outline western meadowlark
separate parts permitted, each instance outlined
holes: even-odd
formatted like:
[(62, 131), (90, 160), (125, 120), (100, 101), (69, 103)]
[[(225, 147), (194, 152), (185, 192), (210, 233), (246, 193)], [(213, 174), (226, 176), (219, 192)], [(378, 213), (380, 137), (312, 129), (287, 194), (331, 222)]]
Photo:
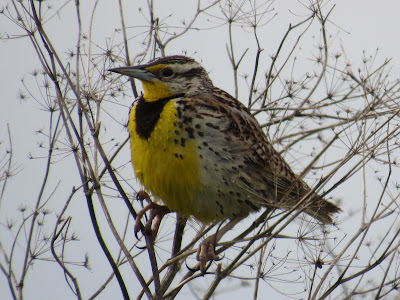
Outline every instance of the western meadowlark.
[[(193, 59), (183, 56), (170, 56), (157, 59), (140, 66), (114, 68), (110, 71), (138, 79), (142, 82), (144, 92), (134, 103), (130, 111), (129, 128), (131, 143), (132, 162), (136, 176), (145, 189), (157, 199), (162, 200), (167, 207), (185, 217), (193, 217), (203, 223), (230, 219), (233, 225), (249, 214), (265, 207), (287, 210), (292, 208), (302, 201), (301, 210), (325, 224), (332, 223), (332, 215), (340, 210), (337, 206), (327, 201), (312, 190), (304, 181), (297, 177), (285, 161), (271, 145), (258, 122), (244, 105), (226, 92), (214, 86), (205, 69)], [(210, 240), (197, 255), (203, 269), (207, 259), (216, 259)]]

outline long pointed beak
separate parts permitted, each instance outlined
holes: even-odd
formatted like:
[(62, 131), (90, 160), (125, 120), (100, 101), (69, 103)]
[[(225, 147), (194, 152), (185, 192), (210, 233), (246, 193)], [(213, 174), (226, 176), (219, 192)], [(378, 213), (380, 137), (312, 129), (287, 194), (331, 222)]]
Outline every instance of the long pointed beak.
[(133, 66), (134, 67), (122, 67), (114, 68), (107, 70), (109, 71), (117, 73), (131, 77), (136, 78), (140, 80), (151, 82), (156, 78), (152, 73), (142, 68)]

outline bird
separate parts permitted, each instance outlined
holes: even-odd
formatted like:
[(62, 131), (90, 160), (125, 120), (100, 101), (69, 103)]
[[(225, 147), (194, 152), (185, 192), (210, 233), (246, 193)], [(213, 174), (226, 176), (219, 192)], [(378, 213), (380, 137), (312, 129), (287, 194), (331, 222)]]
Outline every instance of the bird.
[[(332, 224), (334, 215), (340, 211), (339, 207), (323, 198), (293, 172), (288, 164), (272, 145), (259, 123), (246, 106), (228, 93), (214, 86), (205, 68), (193, 58), (180, 55), (159, 57), (142, 65), (115, 68), (108, 70), (141, 81), (144, 92), (136, 99), (131, 108), (128, 125), (130, 137), (131, 159), (136, 177), (150, 195), (167, 206), (169, 211), (177, 212), (182, 217), (193, 218), (203, 224), (228, 220), (231, 224), (224, 232), (228, 230), (250, 214), (264, 208), (289, 210), (295, 207), (323, 224)], [(207, 239), (199, 248), (197, 258), (203, 272), (207, 261), (219, 259), (214, 253), (215, 242), (219, 238)], [(155, 206), (150, 204), (139, 215)]]

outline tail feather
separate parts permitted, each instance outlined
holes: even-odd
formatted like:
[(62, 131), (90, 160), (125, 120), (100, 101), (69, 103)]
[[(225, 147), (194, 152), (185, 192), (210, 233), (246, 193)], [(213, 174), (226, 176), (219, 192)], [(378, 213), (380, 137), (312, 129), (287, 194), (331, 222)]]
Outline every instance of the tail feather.
[(338, 206), (326, 200), (320, 196), (318, 196), (311, 199), (310, 203), (304, 210), (305, 213), (325, 224), (332, 224), (333, 222), (333, 217), (335, 214), (340, 212), (341, 210)]

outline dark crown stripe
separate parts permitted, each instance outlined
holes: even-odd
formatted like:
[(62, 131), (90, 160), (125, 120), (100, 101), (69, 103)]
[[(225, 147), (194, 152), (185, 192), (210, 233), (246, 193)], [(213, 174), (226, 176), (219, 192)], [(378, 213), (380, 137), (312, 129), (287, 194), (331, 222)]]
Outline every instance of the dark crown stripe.
[(195, 60), (191, 58), (183, 56), (175, 55), (177, 56), (171, 56), (158, 58), (154, 60), (147, 63), (147, 66), (152, 66), (160, 64), (183, 64), (195, 62)]

